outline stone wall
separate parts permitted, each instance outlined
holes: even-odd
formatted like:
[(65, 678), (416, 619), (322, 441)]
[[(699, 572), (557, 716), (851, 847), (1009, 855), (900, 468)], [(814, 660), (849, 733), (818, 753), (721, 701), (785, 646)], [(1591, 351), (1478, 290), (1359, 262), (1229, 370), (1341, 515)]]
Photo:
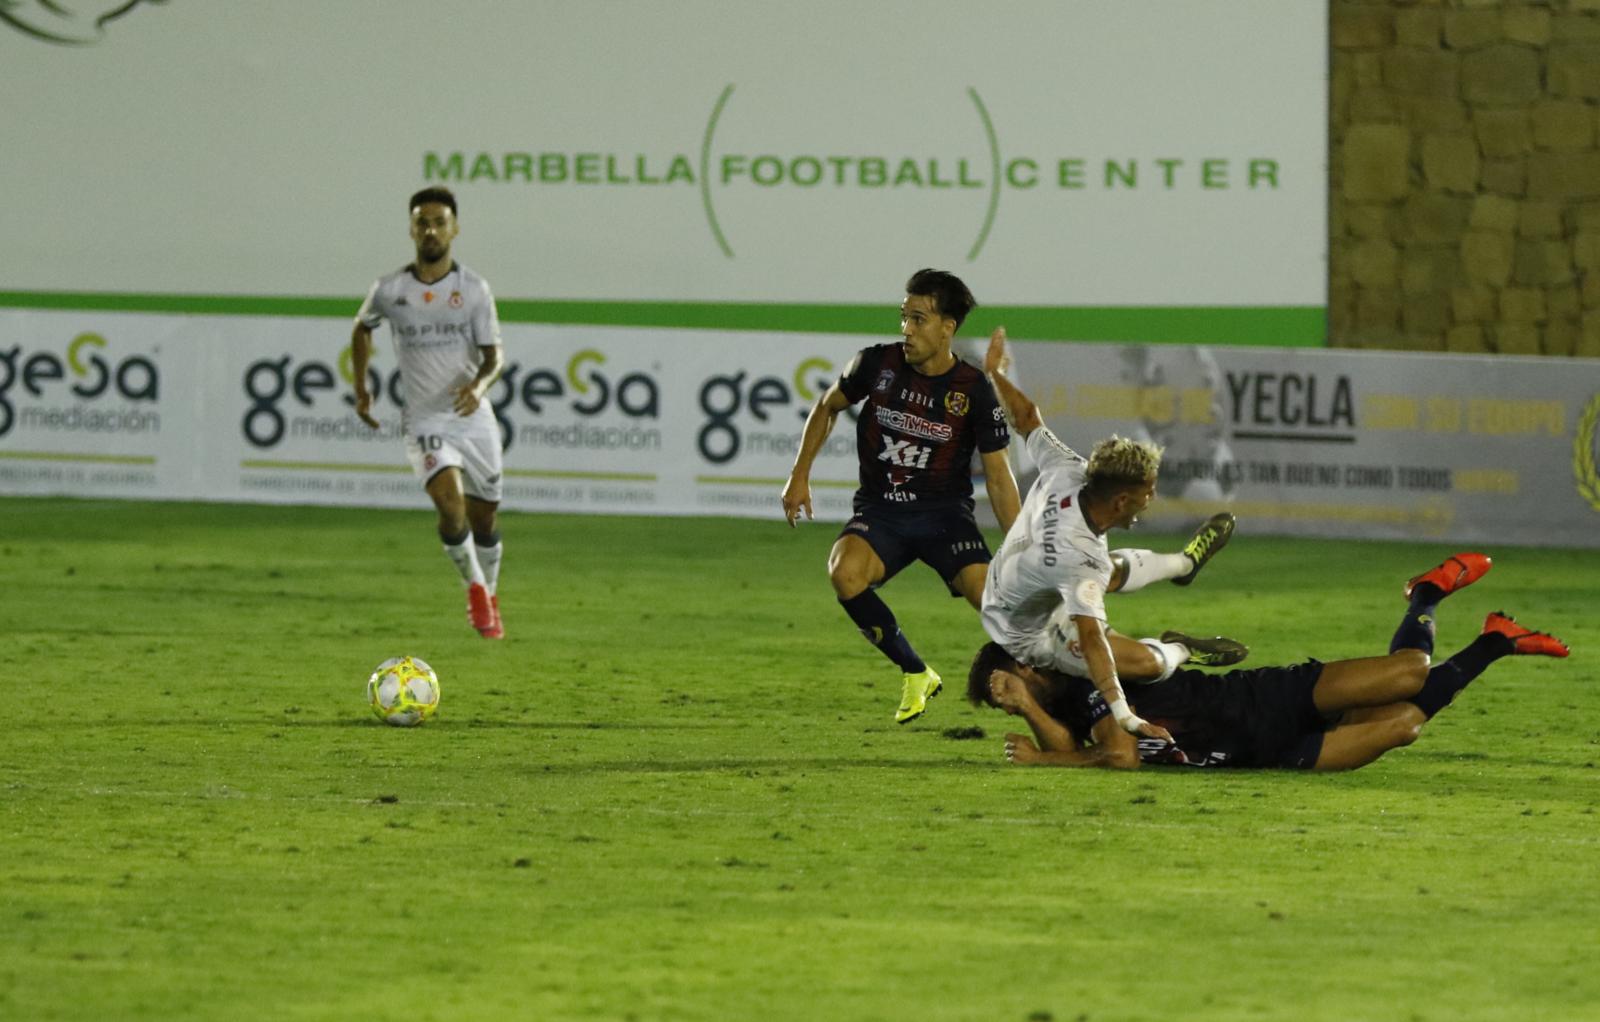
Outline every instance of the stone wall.
[(1331, 346), (1600, 357), (1600, 0), (1331, 0), (1329, 245), (1330, 249), (1329, 334)]

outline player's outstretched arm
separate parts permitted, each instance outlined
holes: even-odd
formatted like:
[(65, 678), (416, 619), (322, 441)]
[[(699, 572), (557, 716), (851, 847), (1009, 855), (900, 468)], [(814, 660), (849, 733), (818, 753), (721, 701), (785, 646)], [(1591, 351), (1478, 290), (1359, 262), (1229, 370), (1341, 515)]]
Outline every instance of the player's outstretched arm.
[(1099, 619), (1085, 615), (1074, 615), (1073, 620), (1077, 627), (1083, 658), (1088, 668), (1090, 678), (1105, 700), (1117, 724), (1126, 732), (1173, 742), (1173, 738), (1165, 728), (1146, 722), (1130, 709), (1121, 688), (1105, 626)]
[(850, 402), (835, 381), (814, 405), (806, 419), (795, 461), (781, 497), (787, 523), (793, 528), (802, 510), (807, 520), (813, 519), (813, 512), (809, 478), (814, 461), (834, 427), (838, 414), (849, 406)]
[(1025, 718), (1033, 737), (1007, 733), (1004, 749), (1006, 759), (1013, 764), (1073, 767), (1095, 767), (1125, 769), (1137, 768), (1140, 763), (1135, 740), (1121, 729), (1108, 717), (1097, 723), (1093, 733), (1095, 744), (1085, 747), (1068, 728), (1045, 711), (1020, 677), (1003, 670), (995, 670), (990, 676), (990, 691), (995, 704), (1007, 712)]
[(358, 320), (354, 328), (352, 336), (352, 372), (356, 414), (365, 424), (374, 429), (379, 428), (379, 423), (371, 413), (372, 396), (367, 387), (367, 373), (373, 349), (372, 330)]
[(1043, 424), (1036, 405), (1011, 382), (1005, 375), (1009, 368), (1010, 359), (1006, 349), (1006, 331), (1002, 325), (992, 333), (984, 361), (984, 369), (994, 387), (1008, 421), (1019, 435), (1026, 436)]
[(1123, 731), (1109, 716), (1096, 723), (1092, 732), (1094, 744), (1073, 750), (1042, 750), (1028, 736), (1012, 733), (1007, 734), (1004, 748), (1006, 759), (1014, 764), (1068, 767), (1094, 767), (1112, 769), (1137, 769), (1141, 764), (1137, 743), (1133, 736)]
[(991, 508), (1003, 533), (1008, 532), (1020, 511), (1021, 500), (1006, 448), (998, 451), (981, 453), (980, 457)]

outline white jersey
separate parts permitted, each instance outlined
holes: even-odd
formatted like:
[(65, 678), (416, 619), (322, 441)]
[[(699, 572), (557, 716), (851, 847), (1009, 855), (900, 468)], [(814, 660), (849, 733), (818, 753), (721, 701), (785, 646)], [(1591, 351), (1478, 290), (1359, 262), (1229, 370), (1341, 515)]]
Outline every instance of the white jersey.
[(455, 262), (448, 273), (430, 285), (419, 280), (409, 266), (383, 277), (373, 285), (358, 313), (357, 320), (371, 330), (388, 320), (403, 382), (404, 427), (425, 416), (453, 412), (456, 389), (473, 381), (482, 363), (481, 347), (500, 347), (501, 341), (497, 310), (488, 284), (480, 275)]
[[(980, 616), (987, 634), (1013, 655), (1030, 662), (1028, 655), (1052, 627), (1061, 628), (1074, 616), (1088, 616), (1105, 622), (1104, 599), (1112, 574), (1112, 563), (1105, 536), (1095, 533), (1083, 515), (1080, 492), (1085, 480), (1087, 460), (1061, 443), (1046, 426), (1030, 432), (1024, 442), (1039, 470), (1017, 517), (988, 568)], [(1075, 628), (1070, 635), (1054, 637), (1054, 643), (1076, 643)]]

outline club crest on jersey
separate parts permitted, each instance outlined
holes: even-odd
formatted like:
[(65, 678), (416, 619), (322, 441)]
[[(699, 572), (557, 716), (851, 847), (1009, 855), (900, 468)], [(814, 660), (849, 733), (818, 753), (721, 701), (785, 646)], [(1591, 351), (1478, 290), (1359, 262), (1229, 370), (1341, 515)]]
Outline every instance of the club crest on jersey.
[(895, 377), (894, 371), (886, 369), (881, 371), (874, 387), (874, 390), (879, 393), (887, 392), (892, 384)]
[(944, 407), (951, 415), (964, 416), (969, 411), (969, 397), (964, 393), (953, 391), (946, 393), (944, 397)]
[(463, 299), (460, 291), (453, 291), (450, 296), (448, 303), (451, 308), (460, 309), (463, 304)]
[(428, 454), (424, 460), (424, 471), (432, 471), (436, 466), (438, 462), (437, 456), (433, 454)]

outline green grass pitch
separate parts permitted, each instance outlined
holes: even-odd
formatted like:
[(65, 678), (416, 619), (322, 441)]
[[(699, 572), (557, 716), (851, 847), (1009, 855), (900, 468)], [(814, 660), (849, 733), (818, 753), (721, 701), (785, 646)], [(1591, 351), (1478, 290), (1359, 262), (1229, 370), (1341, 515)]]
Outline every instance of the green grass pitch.
[[(1494, 548), (1495, 571), (1441, 608), (1439, 655), (1449, 655), (1500, 607), (1571, 642), (1571, 659), (1508, 658), (1471, 686), (1413, 745), (1351, 775), (1149, 769), (1121, 774), (1007, 767), (1000, 742), (1012, 719), (962, 702), (962, 676), (981, 635), (976, 617), (919, 565), (883, 590), (909, 635), (948, 683), (928, 715), (905, 729), (891, 724), (899, 677), (857, 636), (831, 595), (823, 568), (835, 526), (783, 527), (775, 494), (772, 521), (505, 515), (504, 643), (477, 639), (428, 513), (23, 499), (0, 500), (5, 725), (0, 734), (0, 1019), (767, 1019), (1046, 1020), (1201, 1019), (1600, 1019), (1600, 694), (1593, 664), (1600, 642), (1594, 552)], [(1245, 638), (1258, 664), (1382, 653), (1403, 609), (1401, 583), (1453, 551), (1445, 545), (1292, 541), (1251, 536), (1249, 522), (1191, 589), (1162, 585), (1110, 601), (1113, 624), (1136, 635), (1173, 627)], [(408, 652), (429, 659), (443, 679), (440, 717), (416, 730), (386, 729), (366, 710), (363, 681), (379, 660)], [(1120, 543), (1175, 549), (1177, 537), (1118, 534)]]

